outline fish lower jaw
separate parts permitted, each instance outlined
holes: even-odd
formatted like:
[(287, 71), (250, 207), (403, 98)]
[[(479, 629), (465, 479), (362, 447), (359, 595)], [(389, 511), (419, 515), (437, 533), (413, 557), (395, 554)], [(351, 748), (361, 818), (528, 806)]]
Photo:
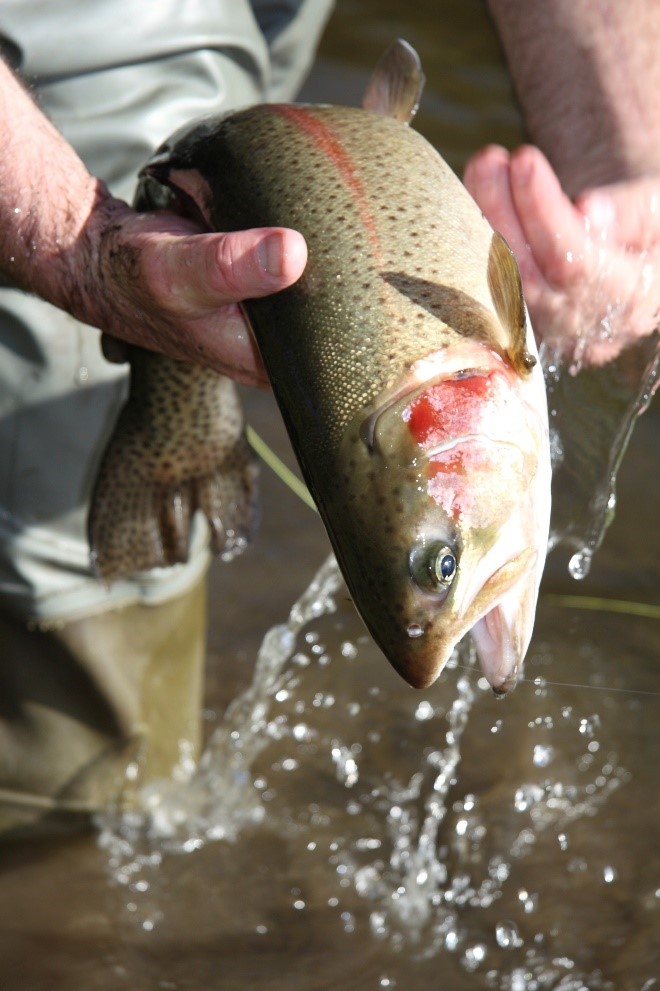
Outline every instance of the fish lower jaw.
[(515, 687), (525, 652), (514, 642), (512, 633), (507, 624), (502, 610), (499, 606), (495, 606), (471, 627), (471, 634), (483, 674), (497, 695), (503, 695)]

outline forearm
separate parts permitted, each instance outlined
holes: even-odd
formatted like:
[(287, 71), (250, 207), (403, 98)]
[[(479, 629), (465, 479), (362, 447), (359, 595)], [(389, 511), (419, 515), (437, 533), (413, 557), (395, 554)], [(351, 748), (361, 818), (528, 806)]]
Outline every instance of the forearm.
[(129, 207), (111, 196), (104, 184), (90, 174), (74, 151), (41, 112), (7, 66), (0, 59), (0, 146), (3, 150), (0, 159), (0, 271), (16, 286), (35, 293), (88, 322), (99, 322), (84, 287), (98, 252), (98, 238), (102, 229), (115, 215), (119, 217), (129, 211)]
[(660, 172), (660, 109), (656, 100), (660, 91), (660, 4), (655, 0), (527, 0), (487, 0), (509, 62), (509, 67), (531, 139), (547, 154), (568, 194), (574, 195), (588, 187)]

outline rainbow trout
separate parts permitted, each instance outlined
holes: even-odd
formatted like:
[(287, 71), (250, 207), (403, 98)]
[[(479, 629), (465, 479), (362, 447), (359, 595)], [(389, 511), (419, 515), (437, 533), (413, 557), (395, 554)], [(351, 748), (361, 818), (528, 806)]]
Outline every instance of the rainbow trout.
[[(424, 83), (417, 56), (405, 42), (396, 42), (381, 60), (368, 87), (363, 109), (326, 106), (263, 105), (200, 122), (171, 136), (144, 168), (142, 202), (157, 204), (166, 189), (171, 205), (201, 221), (209, 231), (273, 225), (302, 231), (310, 251), (306, 270), (297, 284), (275, 295), (244, 304), (304, 476), (316, 502), (356, 608), (389, 661), (412, 686), (423, 688), (435, 680), (458, 642), (471, 630), (483, 671), (497, 693), (513, 685), (531, 636), (549, 526), (550, 461), (544, 384), (513, 255), (437, 152), (409, 126)], [(177, 430), (179, 414), (168, 419), (167, 431)]]

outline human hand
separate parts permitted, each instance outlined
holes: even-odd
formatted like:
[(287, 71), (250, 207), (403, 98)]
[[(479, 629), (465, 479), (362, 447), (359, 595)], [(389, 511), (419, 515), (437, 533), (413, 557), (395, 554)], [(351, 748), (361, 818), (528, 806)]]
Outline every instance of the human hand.
[(608, 363), (634, 341), (653, 332), (660, 324), (660, 177), (652, 177), (586, 190), (573, 202), (563, 193), (558, 179), (544, 155), (536, 147), (524, 146), (510, 154), (499, 146), (488, 146), (472, 157), (466, 166), (464, 183), (493, 227), (502, 233), (517, 258), (532, 323), (539, 338), (566, 359), (573, 368)]
[(140, 214), (112, 196), (104, 184), (89, 173), (77, 154), (39, 109), (6, 64), (0, 59), (0, 260), (0, 271), (10, 284), (37, 295), (117, 339), (158, 350), (174, 358), (203, 363), (246, 383), (261, 384), (267, 382), (263, 367), (237, 303), (281, 290), (299, 279), (306, 264), (306, 245), (300, 233), (282, 228), (245, 231), (230, 234), (204, 233), (192, 221), (166, 211)]
[(281, 228), (264, 228), (225, 234), (203, 233), (190, 221), (167, 211), (139, 214), (117, 200), (103, 204), (89, 224), (93, 264), (87, 264), (81, 278), (83, 318), (102, 329), (107, 335), (188, 361), (201, 362), (246, 384), (266, 384), (265, 369), (238, 304), (243, 300), (273, 293), (295, 282), (303, 272), (307, 255), (304, 239), (297, 231)]

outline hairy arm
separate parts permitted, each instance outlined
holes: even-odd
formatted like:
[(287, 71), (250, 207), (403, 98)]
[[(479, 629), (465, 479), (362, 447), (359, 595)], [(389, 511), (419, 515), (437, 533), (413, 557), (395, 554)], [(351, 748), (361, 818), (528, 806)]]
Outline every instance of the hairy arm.
[(531, 138), (546, 153), (565, 191), (571, 196), (592, 187), (660, 172), (660, 114), (656, 100), (660, 89), (660, 3), (650, 0), (487, 0), (508, 60), (509, 68)]
[(504, 235), (517, 257), (536, 334), (577, 366), (604, 364), (658, 328), (660, 321), (660, 107), (656, 98), (660, 88), (660, 3), (650, 0), (488, 0), (503, 43), (530, 137), (537, 143), (510, 152), (495, 146), (485, 147), (472, 158), (465, 169), (465, 183), (492, 225)]
[(111, 335), (186, 360), (199, 361), (248, 383), (263, 382), (265, 373), (237, 305), (242, 299), (271, 293), (289, 285), (299, 277), (307, 260), (304, 239), (294, 231), (278, 228), (222, 234), (200, 233), (193, 223), (165, 211), (141, 215), (111, 195), (103, 183), (89, 173), (73, 149), (45, 117), (7, 66), (0, 61), (0, 271), (13, 285), (37, 295)]

